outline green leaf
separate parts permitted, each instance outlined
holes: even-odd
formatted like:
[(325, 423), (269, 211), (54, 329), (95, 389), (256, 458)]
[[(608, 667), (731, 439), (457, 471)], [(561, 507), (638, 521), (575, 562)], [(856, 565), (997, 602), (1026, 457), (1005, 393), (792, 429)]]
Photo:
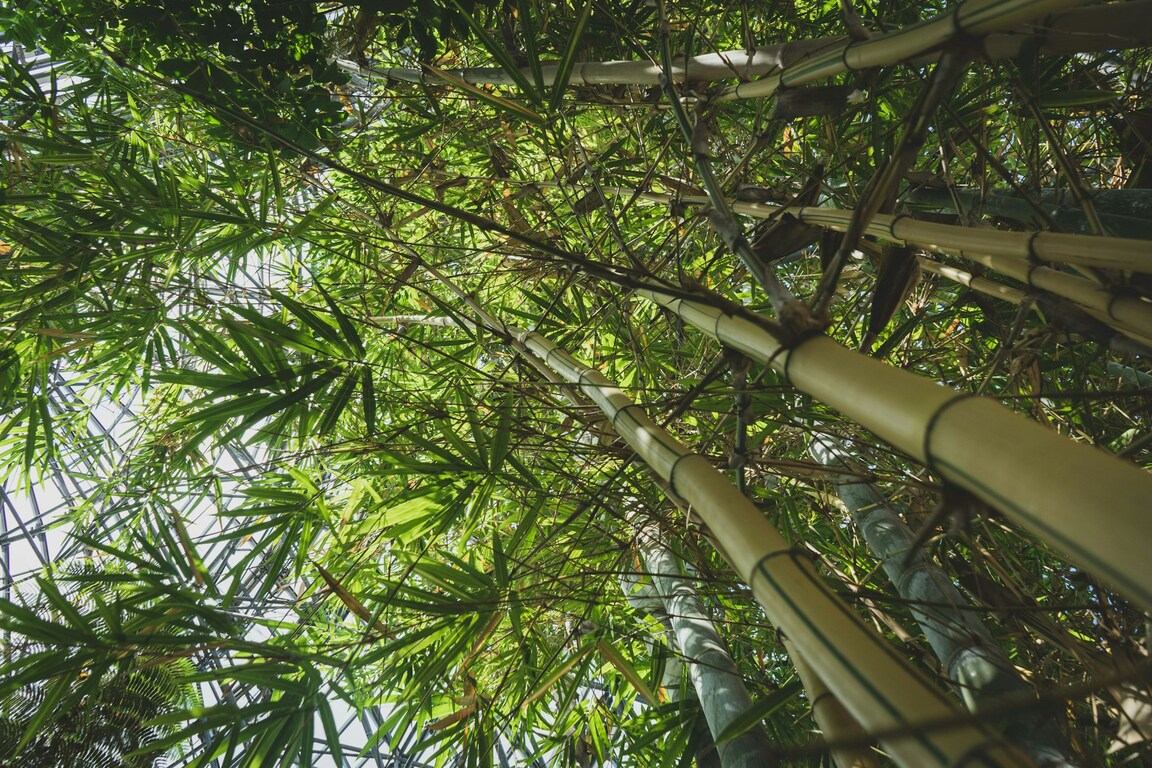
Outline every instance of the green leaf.
[(577, 20), (559, 63), (550, 101), (550, 108), (554, 110), (558, 109), (562, 103), (568, 87), (568, 81), (579, 51), (583, 49), (582, 39), (594, 6), (593, 0), (587, 0)]
[(723, 743), (735, 738), (756, 726), (762, 721), (793, 701), (803, 690), (802, 684), (798, 679), (794, 678), (767, 697), (758, 700), (746, 711), (728, 725), (715, 739), (716, 743)]

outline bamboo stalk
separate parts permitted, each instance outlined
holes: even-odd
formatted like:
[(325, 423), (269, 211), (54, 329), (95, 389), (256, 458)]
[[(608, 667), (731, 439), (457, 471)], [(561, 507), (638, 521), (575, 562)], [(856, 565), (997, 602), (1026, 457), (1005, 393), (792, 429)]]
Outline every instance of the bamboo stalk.
[(1148, 611), (1152, 606), (1152, 587), (1147, 578), (1149, 545), (1152, 541), (1152, 516), (1147, 513), (1152, 494), (1152, 475), (1102, 451), (1066, 439), (991, 400), (956, 391), (844, 348), (824, 335), (811, 336), (789, 349), (757, 323), (698, 302), (669, 297), (656, 290), (640, 289), (637, 294), (668, 309), (722, 343), (780, 371), (793, 385), (849, 417), (956, 485), (965, 488)]
[[(1152, 15), (1152, 0), (1134, 0), (1060, 11), (1040, 21), (1018, 29), (992, 33), (977, 41), (983, 56), (991, 60), (1013, 58), (1025, 50), (1035, 50), (1044, 55), (1065, 55), (1079, 52), (1128, 49), (1152, 45), (1152, 26), (1146, 23)], [(753, 51), (737, 50), (709, 53), (691, 57), (676, 64), (671, 74), (675, 83), (710, 82), (727, 79), (747, 80), (767, 75), (778, 69), (790, 67), (805, 57), (823, 50), (842, 47), (848, 37), (826, 37), (758, 47)], [(648, 61), (587, 61), (574, 64), (568, 86), (625, 85), (658, 86), (662, 68)], [(349, 73), (366, 77), (381, 77), (401, 82), (448, 84), (443, 78), (432, 72), (415, 68), (362, 66), (347, 60), (337, 60), (337, 65)], [(517, 86), (516, 80), (503, 69), (493, 66), (447, 70), (445, 74), (473, 85)], [(541, 70), (543, 85), (553, 87), (560, 68), (557, 63), (542, 63)], [(534, 77), (529, 67), (520, 70), (529, 81)]]
[[(906, 215), (883, 215), (877, 214), (864, 233), (893, 242), (961, 255), (971, 252), (1026, 260), (1036, 260), (1082, 266), (1152, 273), (1152, 241), (1137, 239), (1039, 231), (1021, 232), (965, 227), (917, 220)], [(791, 208), (787, 211), (807, 223), (844, 231), (852, 219), (852, 210), (824, 207), (806, 207), (797, 209)], [(779, 214), (780, 207), (761, 203), (736, 202), (731, 205), (736, 212), (760, 218), (769, 218)], [(683, 202), (705, 202), (698, 195)]]
[(984, 265), (1004, 275), (1070, 300), (1089, 314), (1128, 336), (1146, 344), (1152, 338), (1152, 304), (1134, 296), (1115, 293), (1099, 286), (1087, 279), (1046, 267), (1033, 265), (1011, 258), (968, 252), (963, 255), (970, 260)]
[(795, 550), (747, 499), (704, 458), (693, 453), (653, 421), (618, 388), (597, 371), (580, 364), (541, 335), (508, 327), (485, 314), (482, 321), (498, 332), (509, 335), (599, 405), (617, 432), (661, 479), (700, 515), (741, 577), (747, 581), (772, 622), (786, 634), (840, 700), (870, 733), (880, 733), (885, 746), (903, 766), (962, 765), (1026, 765), (1030, 762), (984, 726), (956, 724), (945, 730), (920, 731), (917, 721), (946, 722), (957, 715), (952, 704), (902, 660), (820, 580), (810, 562)]
[(770, 746), (765, 732), (759, 725), (723, 742), (716, 741), (728, 727), (752, 708), (752, 701), (725, 643), (701, 604), (694, 586), (681, 572), (679, 560), (663, 541), (654, 526), (644, 526), (637, 534), (636, 545), (652, 580), (655, 593), (662, 604), (676, 647), (684, 657), (692, 684), (716, 746), (722, 768), (758, 768), (770, 762)]
[(1021, 304), (1028, 296), (1026, 291), (941, 263), (922, 256), (917, 258), (921, 270), (940, 276), (976, 291), (1005, 301), (1015, 305)]
[[(930, 251), (953, 254), (984, 265), (1004, 275), (1070, 300), (1093, 316), (1143, 344), (1152, 343), (1152, 303), (1135, 296), (1114, 293), (1086, 279), (1034, 264), (1036, 259), (1082, 266), (1152, 273), (1152, 241), (1039, 231), (1019, 232), (964, 227), (920, 221), (906, 216), (876, 214), (864, 231), (869, 235), (900, 244), (917, 246)], [(785, 210), (805, 223), (845, 232), (852, 225), (852, 210), (812, 206), (789, 208), (763, 203), (735, 202), (730, 205), (735, 212), (759, 218), (770, 218)], [(645, 192), (640, 198), (655, 202), (670, 202), (675, 199), (692, 204), (707, 203), (707, 197), (696, 195), (674, 197), (665, 193)]]
[[(601, 409), (613, 428), (681, 502), (690, 504), (709, 528), (721, 552), (748, 585), (771, 621), (788, 636), (811, 666), (868, 732), (875, 734), (900, 765), (909, 768), (929, 766), (1030, 766), (1032, 762), (986, 725), (965, 720), (950, 700), (920, 675), (823, 583), (809, 559), (789, 545), (776, 528), (705, 458), (692, 452), (654, 421), (620, 389), (594, 369), (580, 363), (540, 334), (506, 325), (431, 266), (424, 266), (475, 313), (481, 324), (512, 342), (512, 348), (583, 392)], [(925, 722), (938, 725), (930, 729), (916, 724)]]
[(858, 722), (835, 697), (816, 673), (785, 637), (783, 641), (808, 697), (813, 716), (826, 742), (830, 743), (830, 751), (837, 768), (879, 768), (879, 764), (868, 747), (844, 746), (834, 746), (838, 743), (847, 744), (863, 743), (867, 741), (865, 732)]
[(894, 64), (910, 59), (937, 48), (950, 41), (970, 36), (976, 37), (1005, 30), (1077, 4), (1076, 0), (1006, 0), (995, 2), (969, 0), (961, 3), (946, 13), (914, 25), (866, 40), (848, 42), (814, 55), (773, 75), (726, 89), (715, 99), (721, 101), (734, 99), (772, 96), (780, 87), (793, 87), (810, 83), (846, 72)]
[[(1035, 692), (1019, 675), (971, 603), (967, 601), (946, 574), (928, 556), (924, 548), (916, 546), (916, 535), (874, 486), (852, 474), (836, 474), (830, 479), (863, 540), (881, 565), (899, 595), (909, 602), (911, 611), (948, 677), (957, 684), (968, 708), (977, 712), (1004, 700), (1024, 701)], [(1007, 738), (1029, 753), (1040, 765), (1070, 767), (1053, 721), (1045, 715), (1023, 706), (998, 720)], [(839, 441), (818, 434), (810, 440), (809, 453), (817, 461), (833, 469), (849, 470), (850, 455)]]
[[(976, 253), (1013, 258), (1027, 262), (1039, 261), (1152, 274), (1152, 240), (1039, 231), (1009, 231), (994, 229), (981, 229), (918, 220), (907, 215), (875, 214), (863, 233), (888, 241), (961, 256)], [(775, 218), (785, 211), (808, 224), (845, 232), (850, 225), (854, 210), (819, 206), (790, 207), (758, 202), (733, 201), (729, 204), (734, 212), (760, 219)], [(663, 192), (605, 188), (605, 192), (631, 196), (653, 203), (703, 205), (710, 203), (706, 195), (671, 194)], [(558, 187), (562, 185), (538, 181), (540, 187)]]

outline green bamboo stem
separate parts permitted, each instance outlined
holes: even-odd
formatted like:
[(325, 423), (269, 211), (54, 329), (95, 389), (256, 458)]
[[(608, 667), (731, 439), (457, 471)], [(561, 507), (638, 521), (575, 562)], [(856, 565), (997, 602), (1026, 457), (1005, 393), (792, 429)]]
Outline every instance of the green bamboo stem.
[(968, 0), (936, 18), (866, 40), (848, 42), (809, 57), (800, 63), (764, 78), (728, 88), (716, 98), (721, 101), (742, 98), (769, 97), (782, 87), (793, 87), (812, 83), (841, 73), (889, 65), (911, 59), (964, 37), (976, 37), (1005, 30), (1077, 4), (1076, 0), (1004, 0), (1000, 2)]
[[(874, 556), (878, 558), (898, 594), (910, 603), (912, 613), (949, 678), (957, 684), (968, 708), (977, 712), (992, 704), (1007, 700), (1022, 701), (1033, 693), (1001, 649), (975, 609), (940, 568), (928, 556), (924, 547), (915, 547), (916, 535), (873, 485), (855, 475), (835, 474), (831, 479), (858, 532)], [(1038, 764), (1049, 766), (1070, 766), (1053, 722), (1046, 715), (1022, 706), (998, 719), (1006, 737), (1032, 755)], [(850, 455), (835, 439), (817, 435), (810, 441), (809, 452), (815, 460), (831, 468), (847, 468)]]
[[(881, 741), (902, 766), (960, 765), (1026, 765), (1030, 762), (983, 726), (952, 721), (957, 714), (952, 704), (905, 663), (820, 580), (808, 560), (796, 551), (764, 517), (709, 461), (689, 451), (600, 373), (579, 363), (541, 335), (505, 326), (486, 313), (480, 317), (492, 330), (510, 335), (567, 381), (578, 387), (603, 410), (617, 432), (661, 479), (699, 514), (740, 576), (746, 580), (771, 621), (789, 637), (803, 656), (869, 733), (880, 734)], [(951, 728), (925, 731), (915, 724), (926, 722), (953, 722)]]
[(637, 294), (668, 309), (722, 343), (783, 373), (793, 385), (846, 415), (956, 485), (966, 489), (1068, 557), (1070, 561), (1098, 576), (1145, 610), (1152, 609), (1152, 587), (1147, 578), (1147, 550), (1152, 538), (1152, 518), (1146, 510), (1152, 494), (1152, 475), (1102, 451), (1066, 439), (991, 400), (956, 391), (848, 349), (821, 335), (811, 336), (789, 349), (760, 325), (703, 303), (668, 297), (657, 290), (640, 289)]
[(825, 739), (831, 745), (830, 749), (836, 768), (879, 768), (879, 764), (870, 750), (862, 746), (846, 746), (867, 743), (867, 734), (856, 720), (835, 697), (816, 673), (785, 637), (783, 641), (808, 697), (813, 716)]
[(677, 648), (687, 664), (689, 676), (717, 749), (722, 768), (759, 768), (771, 762), (771, 749), (766, 733), (758, 726), (723, 742), (717, 741), (724, 731), (752, 708), (752, 701), (725, 643), (701, 604), (694, 586), (682, 573), (679, 559), (662, 541), (658, 531), (649, 526), (638, 531), (636, 546), (645, 564)]
[[(969, 258), (1008, 276), (1067, 299), (1091, 316), (1143, 344), (1148, 344), (1152, 337), (1152, 304), (1132, 296), (1119, 295), (1102, 288), (1088, 280), (1052, 269), (1023, 264), (1007, 259), (969, 254)], [(923, 270), (939, 275), (989, 295), (1017, 304), (1024, 300), (1026, 292), (922, 257), (918, 262)]]
[[(1152, 0), (1136, 0), (1059, 11), (1035, 23), (1013, 30), (988, 34), (974, 44), (981, 45), (983, 57), (993, 60), (1012, 58), (1027, 50), (1046, 55), (1065, 55), (1079, 52), (1128, 49), (1152, 45), (1152, 26), (1146, 23), (1152, 15)], [(746, 80), (765, 76), (777, 70), (791, 67), (807, 56), (829, 49), (841, 50), (848, 37), (827, 37), (759, 47), (755, 51), (731, 50), (678, 59), (671, 74), (675, 83), (713, 82), (728, 79)], [(627, 85), (652, 86), (660, 84), (661, 67), (648, 61), (587, 61), (574, 64), (567, 86)], [(347, 60), (337, 60), (341, 68), (355, 75), (426, 84), (451, 84), (434, 72), (413, 68), (362, 66)], [(475, 85), (517, 86), (517, 80), (504, 70), (495, 66), (446, 70), (447, 76)], [(542, 63), (541, 70), (543, 85), (553, 88), (561, 66), (555, 63)], [(522, 77), (531, 82), (533, 78), (531, 68), (521, 69)]]

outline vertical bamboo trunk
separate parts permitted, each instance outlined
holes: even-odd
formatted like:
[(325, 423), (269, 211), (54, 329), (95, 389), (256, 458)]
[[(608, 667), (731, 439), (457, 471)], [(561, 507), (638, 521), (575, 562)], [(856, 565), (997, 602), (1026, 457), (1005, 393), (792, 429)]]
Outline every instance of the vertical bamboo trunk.
[[(924, 549), (911, 550), (916, 536), (872, 484), (844, 475), (835, 475), (832, 482), (866, 544), (879, 561), (900, 596), (904, 598), (949, 678), (957, 684), (968, 707), (975, 712), (1008, 699), (1020, 703), (1018, 708), (997, 718), (1006, 736), (1031, 754), (1040, 766), (1070, 768), (1054, 720), (1026, 705), (1033, 693), (998, 645), (973, 606), (962, 595), (945, 573), (928, 558)], [(813, 436), (808, 450), (817, 461), (834, 468), (846, 466), (847, 455), (840, 445), (828, 437)]]
[(652, 580), (655, 596), (659, 599), (675, 645), (688, 667), (688, 674), (706, 720), (723, 768), (759, 768), (771, 762), (770, 744), (762, 728), (757, 726), (734, 738), (719, 743), (719, 736), (752, 707), (751, 699), (725, 643), (701, 604), (694, 586), (682, 573), (679, 558), (662, 542), (658, 531), (649, 526), (641, 529), (637, 537), (637, 547)]
[(604, 413), (613, 429), (667, 486), (678, 502), (692, 505), (718, 542), (721, 551), (749, 586), (770, 620), (780, 629), (860, 724), (882, 743), (898, 764), (907, 768), (1029, 766), (1035, 763), (986, 725), (969, 720), (952, 701), (919, 674), (822, 581), (809, 559), (791, 546), (753, 504), (704, 458), (692, 453), (599, 372), (580, 363), (539, 334), (511, 327), (491, 315), (473, 298), (433, 268), (424, 266), (476, 314), (481, 324), (512, 343), (512, 347), (583, 391)]
[(1075, 443), (987, 399), (949, 389), (845, 348), (825, 336), (808, 337), (790, 349), (760, 325), (704, 303), (671, 298), (654, 290), (641, 289), (638, 294), (667, 308), (721, 342), (783, 373), (794, 386), (831, 406), (938, 473), (941, 477), (974, 494), (1142, 607), (1152, 611), (1152, 586), (1148, 581), (1148, 548), (1152, 538), (1152, 515), (1148, 515), (1148, 502), (1152, 495), (1152, 475), (1098, 449)]

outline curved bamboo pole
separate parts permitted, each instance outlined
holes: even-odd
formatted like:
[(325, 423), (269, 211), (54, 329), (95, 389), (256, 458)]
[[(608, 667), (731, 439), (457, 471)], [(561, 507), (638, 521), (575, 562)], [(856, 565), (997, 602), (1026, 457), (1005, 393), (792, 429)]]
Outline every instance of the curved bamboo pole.
[(726, 89), (714, 100), (721, 101), (742, 98), (769, 97), (782, 87), (792, 87), (807, 84), (846, 72), (894, 64), (921, 55), (954, 40), (969, 36), (977, 37), (1004, 30), (1078, 4), (1077, 0), (969, 0), (959, 4), (945, 14), (902, 29), (861, 41), (851, 41), (814, 55), (774, 75)]
[(1152, 585), (1147, 578), (1152, 529), (1149, 501), (1152, 497), (1152, 475), (1105, 452), (1066, 439), (991, 400), (956, 391), (848, 349), (821, 334), (810, 337), (789, 348), (760, 325), (703, 303), (668, 297), (657, 290), (641, 289), (637, 294), (672, 311), (713, 338), (783, 373), (794, 386), (836, 409), (953, 483), (977, 496), (1142, 607), (1152, 611)]
[[(645, 412), (599, 372), (580, 363), (539, 334), (508, 327), (485, 313), (481, 318), (492, 329), (511, 336), (565, 380), (577, 386), (603, 410), (617, 432), (659, 477), (669, 483), (674, 493), (690, 504), (706, 523), (739, 575), (746, 580), (771, 621), (791, 638), (801, 654), (865, 728), (876, 735), (902, 766), (1029, 765), (1030, 761), (982, 725), (957, 723), (954, 705), (914, 671), (840, 599), (823, 584), (808, 559), (794, 550), (766, 518), (710, 462), (688, 449), (648, 417)], [(949, 728), (925, 730), (916, 723), (951, 723)]]
[[(975, 291), (1019, 306), (1029, 296), (1028, 292), (933, 260), (924, 256), (918, 256), (918, 262), (921, 269), (970, 288)], [(1152, 339), (1146, 339), (1130, 331), (1118, 331), (1111, 323), (1097, 315), (1091, 315), (1106, 324), (1114, 333), (1108, 337), (1107, 344), (1113, 351), (1126, 356), (1148, 356), (1147, 350), (1152, 348)], [(1042, 307), (1034, 304), (1033, 309), (1044, 314), (1054, 311), (1057, 325), (1075, 324), (1075, 312), (1089, 313), (1069, 301), (1066, 306), (1059, 303), (1047, 302)], [(1050, 314), (1046, 319), (1050, 321), (1054, 319)]]

